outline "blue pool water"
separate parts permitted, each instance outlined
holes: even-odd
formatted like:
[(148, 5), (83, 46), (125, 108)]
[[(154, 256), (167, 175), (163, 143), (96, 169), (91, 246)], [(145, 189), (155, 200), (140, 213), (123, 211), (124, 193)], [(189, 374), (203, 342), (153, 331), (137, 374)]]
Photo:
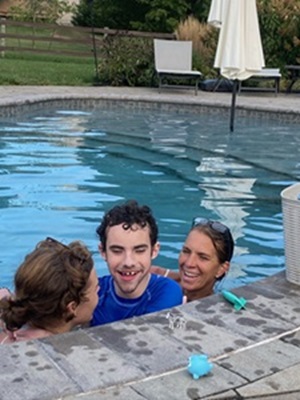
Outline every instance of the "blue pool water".
[(243, 119), (239, 119), (239, 126), (233, 134), (228, 133), (228, 129), (222, 118), (212, 116), (118, 109), (100, 109), (92, 111), (59, 109), (38, 112), (34, 114), (3, 121), (0, 126), (0, 213), (1, 229), (0, 286), (12, 286), (12, 277), (25, 254), (32, 250), (36, 243), (47, 236), (52, 236), (65, 242), (77, 239), (84, 240), (94, 254), (98, 273), (102, 274), (107, 272), (106, 266), (97, 252), (97, 238), (95, 231), (104, 212), (119, 202), (132, 198), (151, 207), (158, 221), (160, 232), (161, 252), (154, 264), (176, 269), (178, 254), (193, 217), (200, 216), (221, 220), (231, 228), (237, 244), (231, 270), (223, 287), (231, 288), (277, 272), (284, 268), (283, 234), (280, 195), (281, 190), (299, 179), (300, 167), (296, 153), (299, 148), (299, 126)]

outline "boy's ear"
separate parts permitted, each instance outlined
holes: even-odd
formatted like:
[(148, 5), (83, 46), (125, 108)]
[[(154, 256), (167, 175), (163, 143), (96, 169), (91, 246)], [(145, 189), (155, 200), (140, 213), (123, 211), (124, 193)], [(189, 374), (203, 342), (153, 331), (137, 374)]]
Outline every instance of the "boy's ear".
[(154, 259), (156, 258), (159, 252), (160, 248), (160, 243), (158, 242), (156, 242), (154, 246), (153, 246), (151, 258)]
[(102, 243), (99, 243), (98, 245), (98, 249), (100, 253), (100, 254), (105, 261), (106, 261), (106, 252), (104, 251)]

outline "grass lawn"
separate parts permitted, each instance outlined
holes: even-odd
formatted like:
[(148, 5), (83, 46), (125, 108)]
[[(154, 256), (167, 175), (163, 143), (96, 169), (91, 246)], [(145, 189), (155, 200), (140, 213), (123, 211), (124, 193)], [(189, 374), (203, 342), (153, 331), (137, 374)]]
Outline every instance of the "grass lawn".
[[(8, 37), (0, 44), (7, 46), (7, 50), (0, 52), (0, 85), (42, 85), (90, 86), (94, 83), (96, 74), (95, 69), (95, 62), (92, 50), (92, 42), (90, 36), (84, 33), (56, 26), (51, 30), (41, 27), (32, 29), (21, 26), (22, 27), (6, 26), (6, 33), (12, 35), (17, 35), (17, 37)], [(91, 56), (80, 56), (80, 52), (90, 53)], [(74, 55), (65, 55), (69, 52), (74, 52)], [(55, 51), (59, 54), (51, 54), (50, 51)], [(53, 37), (60, 41), (53, 41)], [(61, 42), (63, 38), (68, 41)], [(41, 40), (41, 38), (46, 38), (46, 40)]]
[(95, 66), (93, 60), (83, 60), (86, 62), (66, 62), (53, 60), (39, 60), (10, 59), (2, 58), (0, 61), (0, 85), (48, 85), (85, 86), (89, 86), (93, 85), (95, 77)]

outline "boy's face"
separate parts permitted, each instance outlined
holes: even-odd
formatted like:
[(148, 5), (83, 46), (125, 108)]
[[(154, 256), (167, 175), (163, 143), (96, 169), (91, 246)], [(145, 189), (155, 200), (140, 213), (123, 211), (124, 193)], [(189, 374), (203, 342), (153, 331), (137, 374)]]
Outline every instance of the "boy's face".
[(150, 269), (152, 261), (157, 255), (159, 250), (159, 245), (157, 242), (152, 249), (150, 238), (149, 226), (141, 227), (138, 225), (134, 225), (129, 229), (125, 230), (121, 224), (107, 228), (107, 239), (105, 252), (100, 243), (99, 249), (102, 256), (106, 261), (111, 274), (114, 279), (116, 292), (120, 297), (127, 298), (137, 298), (143, 294), (148, 284), (150, 277)]

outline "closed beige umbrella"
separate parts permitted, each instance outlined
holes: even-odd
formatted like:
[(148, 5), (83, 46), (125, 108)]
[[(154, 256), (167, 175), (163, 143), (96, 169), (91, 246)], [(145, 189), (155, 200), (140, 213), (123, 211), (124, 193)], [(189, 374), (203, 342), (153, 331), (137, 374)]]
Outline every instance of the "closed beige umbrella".
[(213, 26), (217, 28), (220, 28), (225, 15), (225, 13), (227, 9), (227, 4), (229, 0), (212, 0), (208, 17), (208, 23)]
[[(256, 0), (212, 0), (211, 11), (214, 2), (222, 3), (219, 13), (220, 17), (220, 31), (214, 66), (220, 69), (220, 74), (226, 78), (234, 81), (231, 110), (230, 125), (230, 130), (233, 131), (236, 95), (239, 81), (247, 79), (255, 73), (261, 71), (264, 66), (264, 58), (261, 40), (256, 4)], [(209, 18), (213, 18), (213, 11)]]

